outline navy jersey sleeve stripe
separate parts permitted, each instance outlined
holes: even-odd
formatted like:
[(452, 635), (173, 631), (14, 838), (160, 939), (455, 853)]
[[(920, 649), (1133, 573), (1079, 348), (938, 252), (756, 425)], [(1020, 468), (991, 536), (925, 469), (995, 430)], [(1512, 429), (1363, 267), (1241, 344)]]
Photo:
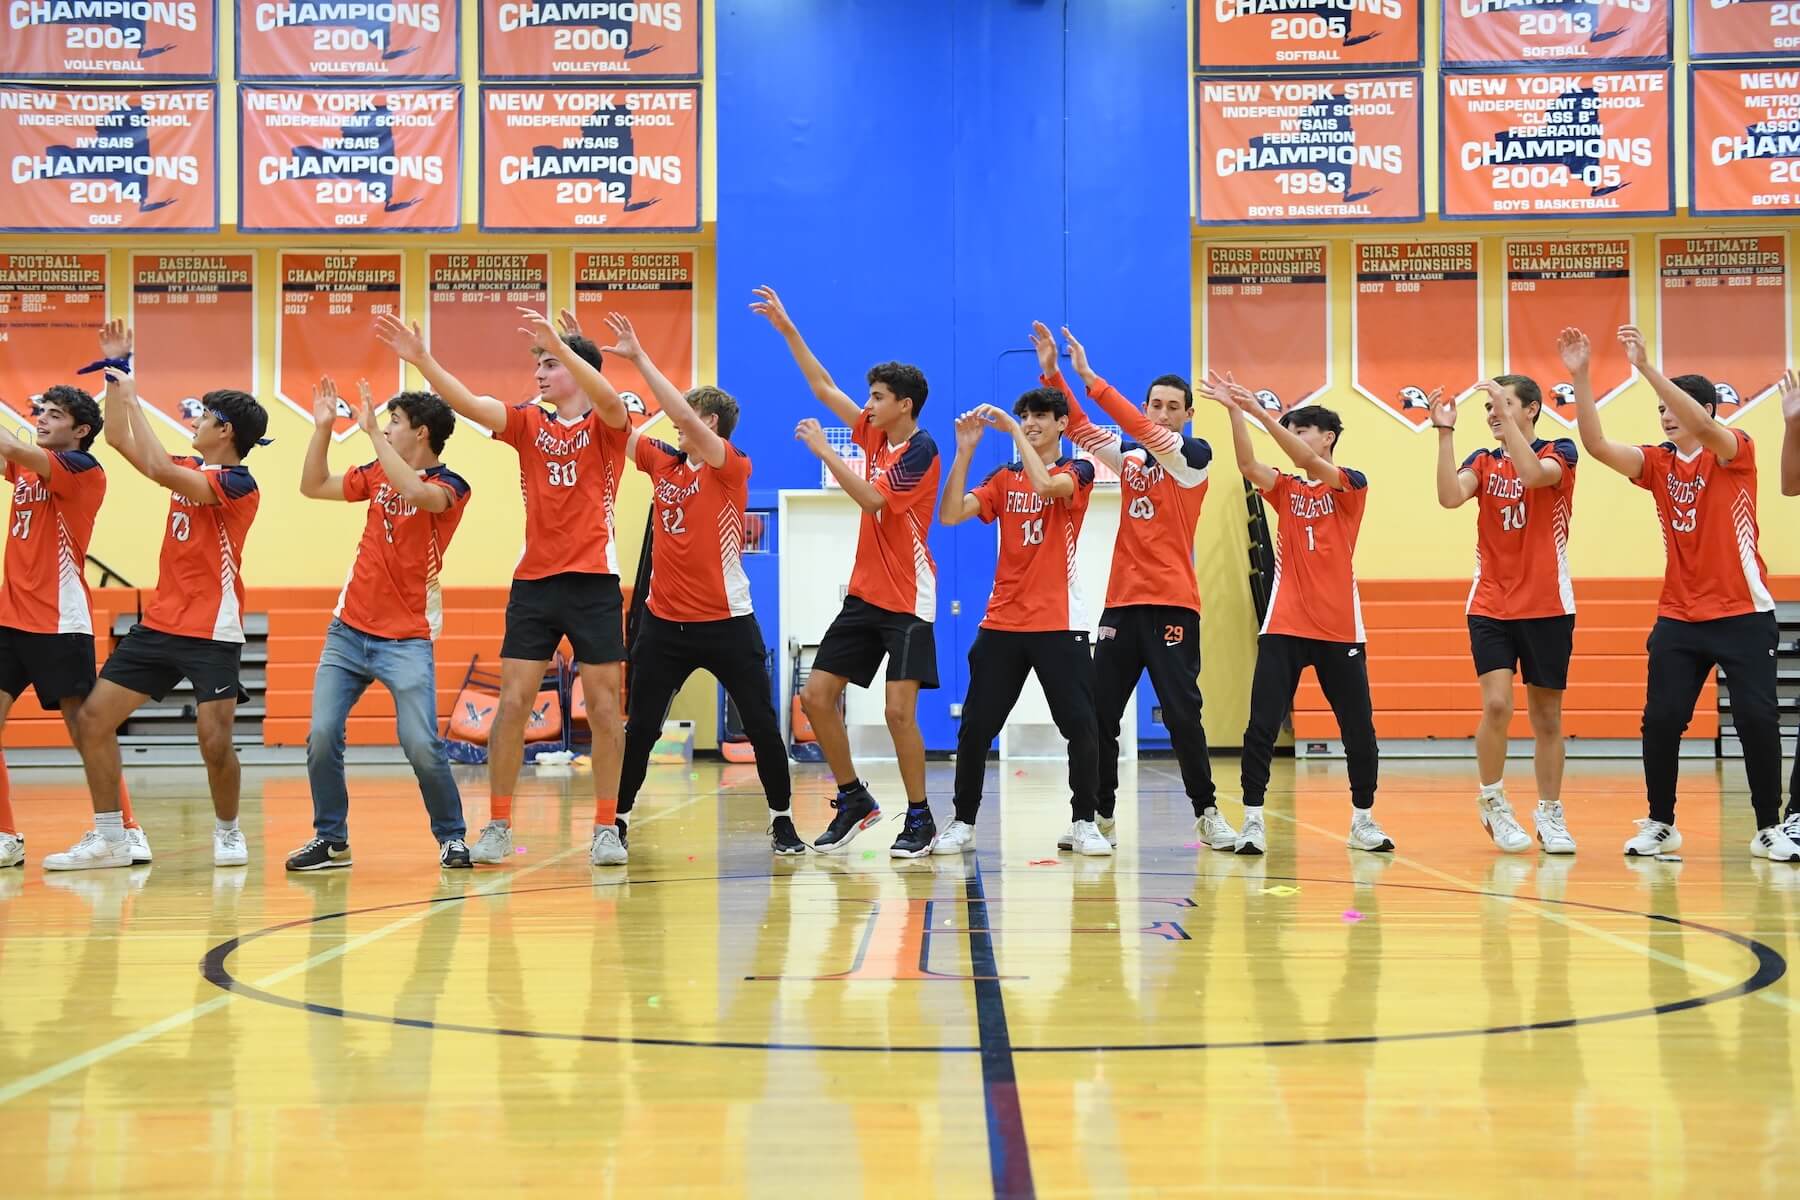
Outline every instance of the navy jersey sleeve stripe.
[(256, 482), (247, 468), (240, 465), (225, 468), (220, 473), (220, 485), (225, 494), (232, 499), (239, 499), (257, 490)]
[(1095, 476), (1095, 470), (1094, 465), (1091, 461), (1078, 459), (1072, 462), (1072, 471), (1077, 480), (1078, 486), (1085, 489), (1092, 486)]
[(1567, 466), (1572, 467), (1577, 465), (1579, 458), (1576, 443), (1573, 439), (1559, 438), (1554, 441), (1553, 448), (1558, 457), (1562, 459)]
[(1205, 440), (1193, 437), (1185, 437), (1182, 446), (1182, 456), (1189, 466), (1196, 470), (1205, 470), (1209, 465), (1213, 456), (1212, 448)]
[(72, 474), (99, 468), (100, 464), (94, 456), (84, 451), (59, 451), (52, 453), (58, 468)]
[(1367, 478), (1362, 472), (1348, 468), (1339, 469), (1352, 490), (1361, 490), (1367, 488)]
[(886, 477), (890, 490), (897, 493), (910, 491), (919, 485), (937, 457), (937, 450), (934, 442), (920, 430), (913, 438), (897, 460), (888, 470)]

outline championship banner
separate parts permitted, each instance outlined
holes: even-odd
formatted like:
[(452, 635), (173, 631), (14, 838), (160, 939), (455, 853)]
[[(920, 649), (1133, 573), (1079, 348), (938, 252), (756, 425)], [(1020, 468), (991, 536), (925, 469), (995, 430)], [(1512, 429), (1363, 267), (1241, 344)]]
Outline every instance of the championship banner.
[(1475, 241), (1431, 241), (1397, 240), (1354, 245), (1356, 284), (1352, 294), (1353, 387), (1415, 431), (1430, 426), (1429, 393), (1441, 387), (1446, 397), (1461, 402), (1483, 374), (1483, 310), (1480, 277), (1480, 244)]
[(611, 88), (482, 88), (480, 227), (489, 232), (691, 231), (700, 228), (700, 94), (697, 86), (634, 86)]
[(1700, 373), (1715, 381), (1719, 394), (1718, 418), (1728, 423), (1778, 391), (1783, 372), (1791, 362), (1787, 239), (1781, 234), (1720, 234), (1703, 236), (1663, 236), (1657, 241), (1659, 361), (1665, 374)]
[[(645, 350), (667, 379), (683, 392), (694, 385), (696, 272), (694, 252), (686, 250), (634, 250), (630, 251), (576, 251), (573, 256), (574, 310), (584, 332), (603, 347), (613, 341), (604, 316), (618, 312), (630, 319)], [(654, 414), (661, 409), (635, 368), (614, 358), (607, 361), (606, 374), (634, 413)]]
[(1553, 64), (1587, 61), (1638, 62), (1668, 62), (1673, 48), (1673, 0), (1443, 0), (1441, 30), (1441, 60), (1444, 67)]
[(1674, 214), (1671, 71), (1661, 68), (1612, 72), (1444, 73), (1442, 79), (1440, 188), (1442, 216), (1447, 219), (1542, 218)]
[(113, 89), (77, 89), (54, 86), (0, 85), (0, 160), (5, 162), (5, 202), (0, 207), (0, 232), (174, 233), (215, 232), (219, 229), (217, 91), (213, 85)]
[(76, 370), (99, 357), (98, 330), (108, 320), (106, 254), (0, 253), (0, 405), (19, 425), (36, 426), (31, 411), (33, 398), (57, 383), (77, 383), (95, 396), (105, 389), (100, 376), (76, 376)]
[(477, 395), (492, 396), (510, 405), (524, 400), (532, 392), (527, 340), (517, 332), (523, 323), (517, 310), (522, 307), (549, 312), (549, 255), (545, 252), (433, 252), (428, 256), (426, 326), (430, 344), (447, 353), (456, 348), (456, 375)]
[(256, 392), (256, 353), (255, 254), (186, 252), (132, 254), (130, 275), (131, 297), (130, 321), (135, 340), (134, 374), (139, 378), (139, 395), (151, 412), (187, 434), (202, 412), (200, 398), (211, 389), (230, 388)]
[(455, 0), (236, 0), (236, 75), (239, 80), (318, 82), (457, 80), (460, 76), (461, 7)]
[(1421, 220), (1424, 212), (1421, 75), (1411, 74), (1340, 79), (1228, 78), (1196, 81), (1200, 224), (1384, 222)]
[(1357, 69), (1419, 67), (1423, 59), (1423, 0), (1200, 0), (1195, 9), (1196, 70), (1200, 72), (1244, 70), (1300, 70), (1340, 67)]
[(645, 78), (698, 78), (701, 73), (701, 42), (702, 0), (479, 0), (480, 41), (479, 74), (485, 80), (551, 80), (572, 78), (590, 84), (594, 77)]
[(112, 78), (136, 81), (217, 79), (216, 0), (6, 0), (4, 22), (0, 24), (0, 77), (91, 81)]
[(1238, 381), (1256, 390), (1257, 399), (1267, 411), (1279, 414), (1313, 401), (1330, 387), (1328, 248), (1323, 244), (1206, 245), (1205, 249), (1203, 362), (1206, 370), (1234, 374)]
[(258, 87), (240, 86), (239, 157), (239, 231), (312, 233), (352, 230), (391, 232), (453, 232), (461, 225), (461, 85), (398, 86), (368, 90), (349, 88)]
[(1563, 328), (1575, 326), (1587, 334), (1591, 348), (1590, 376), (1597, 402), (1603, 405), (1630, 383), (1635, 373), (1616, 337), (1618, 327), (1634, 323), (1630, 237), (1573, 241), (1508, 241), (1505, 246), (1506, 292), (1504, 323), (1504, 372), (1526, 375), (1538, 382), (1544, 394), (1544, 412), (1571, 428), (1576, 423), (1574, 395), (1556, 343)]
[[(322, 377), (331, 376), (341, 397), (355, 401), (358, 379), (368, 379), (377, 402), (384, 402), (403, 387), (403, 370), (399, 359), (373, 335), (376, 315), (402, 315), (403, 254), (396, 252), (358, 252), (334, 253), (280, 252), (278, 270), (282, 296), (276, 343), (277, 398), (311, 424), (313, 387)], [(341, 400), (332, 436), (340, 442), (355, 431), (354, 413)]]
[(1790, 0), (1689, 0), (1690, 59), (1727, 58), (1779, 58), (1800, 56), (1800, 12)]
[[(1690, 208), (1692, 215), (1793, 215), (1800, 207), (1800, 67), (1747, 66), (1690, 68)], [(1800, 24), (1800, 4), (1796, 4), (1796, 22)]]

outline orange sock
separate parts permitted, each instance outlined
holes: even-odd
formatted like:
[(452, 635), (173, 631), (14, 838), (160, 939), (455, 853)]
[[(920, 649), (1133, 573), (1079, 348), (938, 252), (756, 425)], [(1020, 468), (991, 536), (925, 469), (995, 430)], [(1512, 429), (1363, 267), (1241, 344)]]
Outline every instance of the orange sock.
[(490, 802), (490, 821), (510, 821), (512, 813), (512, 796), (492, 796)]
[(5, 764), (3, 752), (0, 752), (0, 833), (18, 834), (18, 830), (10, 803), (10, 778)]
[(596, 798), (594, 824), (599, 825), (616, 825), (618, 800), (615, 796), (606, 798)]
[(119, 795), (120, 807), (124, 828), (140, 828), (134, 816), (125, 777), (121, 774), (119, 781)]

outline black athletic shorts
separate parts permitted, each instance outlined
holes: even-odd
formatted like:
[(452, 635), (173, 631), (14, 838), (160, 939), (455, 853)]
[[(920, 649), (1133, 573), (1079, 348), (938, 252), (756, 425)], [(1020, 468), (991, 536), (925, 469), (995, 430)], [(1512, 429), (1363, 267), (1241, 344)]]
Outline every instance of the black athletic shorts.
[(242, 644), (166, 633), (138, 624), (119, 642), (101, 669), (100, 678), (161, 701), (184, 677), (191, 681), (196, 704), (229, 700), (246, 701), (250, 698), (240, 685), (240, 671)]
[(923, 689), (937, 689), (939, 685), (933, 624), (914, 615), (879, 608), (851, 595), (825, 634), (812, 667), (842, 677), (862, 687), (869, 687), (884, 656), (888, 659), (887, 682), (918, 681)]
[(65, 698), (83, 699), (92, 689), (95, 681), (95, 644), (92, 634), (70, 633), (58, 634), (30, 632), (0, 626), (0, 690), (18, 699), (28, 684), (34, 688), (40, 704), (45, 710), (57, 710)]
[(541, 662), (552, 659), (562, 639), (567, 636), (578, 663), (597, 665), (624, 661), (627, 657), (624, 643), (621, 587), (617, 575), (567, 572), (538, 579), (512, 581), (505, 617), (505, 632), (500, 657)]
[(1468, 619), (1472, 652), (1477, 676), (1496, 670), (1516, 670), (1527, 685), (1561, 691), (1567, 688), (1575, 619), (1573, 615), (1507, 620), (1471, 615)]

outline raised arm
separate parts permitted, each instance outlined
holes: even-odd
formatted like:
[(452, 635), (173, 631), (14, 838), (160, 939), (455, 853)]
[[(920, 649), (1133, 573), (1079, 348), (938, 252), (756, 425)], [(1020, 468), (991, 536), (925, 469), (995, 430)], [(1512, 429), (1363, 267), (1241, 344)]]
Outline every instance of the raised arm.
[(1618, 336), (1632, 365), (1651, 385), (1658, 397), (1684, 428), (1693, 431), (1703, 445), (1712, 451), (1721, 463), (1729, 463), (1736, 455), (1740, 447), (1735, 433), (1716, 419), (1703, 405), (1664, 376), (1649, 360), (1646, 343), (1640, 330), (1634, 326), (1627, 325), (1620, 328)]
[(520, 331), (531, 338), (534, 349), (553, 356), (564, 366), (589, 398), (604, 423), (615, 430), (630, 429), (629, 413), (617, 391), (598, 369), (577, 354), (564, 340), (546, 316), (528, 308), (520, 308), (519, 313), (527, 323)]
[(687, 401), (686, 396), (664, 376), (642, 346), (629, 319), (622, 314), (610, 314), (606, 319), (616, 340), (615, 344), (602, 351), (632, 363), (643, 377), (662, 410), (683, 434), (683, 446), (715, 469), (722, 468), (727, 460), (728, 448), (724, 439), (706, 423)]
[(1072, 443), (1116, 473), (1123, 469), (1123, 443), (1119, 436), (1093, 423), (1058, 367), (1056, 345), (1048, 327), (1041, 322), (1033, 322), (1031, 338), (1040, 366), (1040, 382), (1061, 392), (1068, 403), (1070, 415), (1066, 433)]
[(339, 396), (333, 381), (327, 377), (314, 386), (312, 410), (314, 430), (305, 452), (300, 479), (300, 491), (306, 498), (344, 501), (344, 476), (330, 473), (328, 462), (328, 451), (338, 410)]
[(846, 426), (854, 426), (861, 417), (863, 409), (836, 385), (829, 373), (806, 344), (777, 294), (772, 287), (765, 286), (754, 289), (757, 300), (751, 303), (750, 310), (766, 318), (774, 329), (784, 337), (790, 353), (815, 396)]
[(1153, 421), (1091, 368), (1083, 345), (1064, 327), (1062, 332), (1070, 350), (1072, 364), (1090, 396), (1125, 433), (1147, 449), (1180, 484), (1191, 487), (1205, 480), (1206, 472), (1188, 462), (1184, 454), (1186, 439), (1181, 435)]
[(1431, 423), (1438, 432), (1436, 476), (1436, 492), (1439, 505), (1446, 509), (1455, 509), (1474, 497), (1479, 486), (1474, 471), (1460, 469), (1455, 456), (1454, 435), (1458, 409), (1454, 400), (1443, 397), (1442, 388), (1433, 390), (1428, 399)]
[(1321, 481), (1334, 490), (1347, 490), (1349, 483), (1343, 472), (1328, 458), (1312, 450), (1304, 440), (1280, 422), (1279, 418), (1255, 402), (1254, 395), (1246, 388), (1233, 391), (1233, 397), (1240, 410), (1246, 412), (1259, 421), (1298, 470)]
[(837, 481), (844, 492), (866, 512), (877, 513), (886, 508), (886, 499), (882, 492), (846, 463), (830, 445), (819, 422), (811, 417), (800, 421), (796, 428), (795, 437), (820, 459)]
[(404, 361), (415, 367), (435, 392), (441, 396), (454, 412), (497, 434), (505, 430), (508, 406), (496, 398), (476, 396), (470, 389), (438, 363), (429, 351), (416, 321), (409, 326), (390, 314), (376, 317), (375, 336)]
[(1012, 415), (994, 405), (983, 405), (976, 410), (985, 424), (1009, 434), (1027, 478), (1038, 496), (1045, 499), (1067, 499), (1075, 493), (1075, 480), (1071, 475), (1052, 476), (1038, 454), (1026, 438), (1018, 421)]
[(1781, 382), (1780, 402), (1785, 428), (1780, 464), (1781, 491), (1784, 496), (1800, 496), (1800, 372), (1789, 368)]
[(139, 472), (154, 482), (196, 504), (213, 505), (221, 502), (210, 482), (202, 472), (177, 464), (161, 447), (142, 412), (132, 377), (112, 367), (106, 369), (107, 381), (106, 425), (109, 431), (115, 419), (122, 424), (129, 422), (134, 426), (130, 436), (131, 450), (113, 443)]
[(375, 405), (368, 380), (359, 380), (358, 426), (369, 439), (388, 483), (406, 502), (421, 510), (436, 513), (444, 512), (451, 506), (452, 496), (447, 490), (420, 477), (419, 472), (405, 461), (378, 427), (375, 418)]
[(23, 440), (22, 432), (16, 437), (0, 437), (0, 459), (35, 473), (41, 477), (47, 476), (52, 469), (50, 454), (33, 443)]
[(1553, 486), (1560, 482), (1563, 476), (1563, 467), (1559, 460), (1540, 458), (1511, 416), (1518, 408), (1518, 400), (1507, 396), (1503, 388), (1495, 380), (1486, 380), (1480, 385), (1502, 416), (1500, 427), (1502, 443), (1513, 463), (1522, 485), (1529, 490)]
[(1259, 491), (1265, 491), (1274, 486), (1279, 476), (1277, 469), (1258, 461), (1245, 414), (1245, 407), (1255, 408), (1256, 403), (1254, 395), (1230, 378), (1213, 373), (1198, 389), (1199, 393), (1221, 405), (1227, 411), (1231, 423), (1235, 458), (1241, 474)]
[(980, 516), (981, 502), (968, 488), (968, 474), (974, 452), (988, 426), (977, 409), (961, 415), (955, 421), (956, 449), (939, 507), (939, 522), (948, 528)]
[(1580, 330), (1570, 327), (1562, 330), (1558, 340), (1558, 349), (1566, 368), (1570, 373), (1570, 383), (1575, 396), (1578, 433), (1584, 452), (1629, 479), (1638, 479), (1644, 470), (1644, 455), (1639, 447), (1610, 440), (1605, 434), (1592, 388), (1590, 374), (1591, 345), (1586, 335)]

